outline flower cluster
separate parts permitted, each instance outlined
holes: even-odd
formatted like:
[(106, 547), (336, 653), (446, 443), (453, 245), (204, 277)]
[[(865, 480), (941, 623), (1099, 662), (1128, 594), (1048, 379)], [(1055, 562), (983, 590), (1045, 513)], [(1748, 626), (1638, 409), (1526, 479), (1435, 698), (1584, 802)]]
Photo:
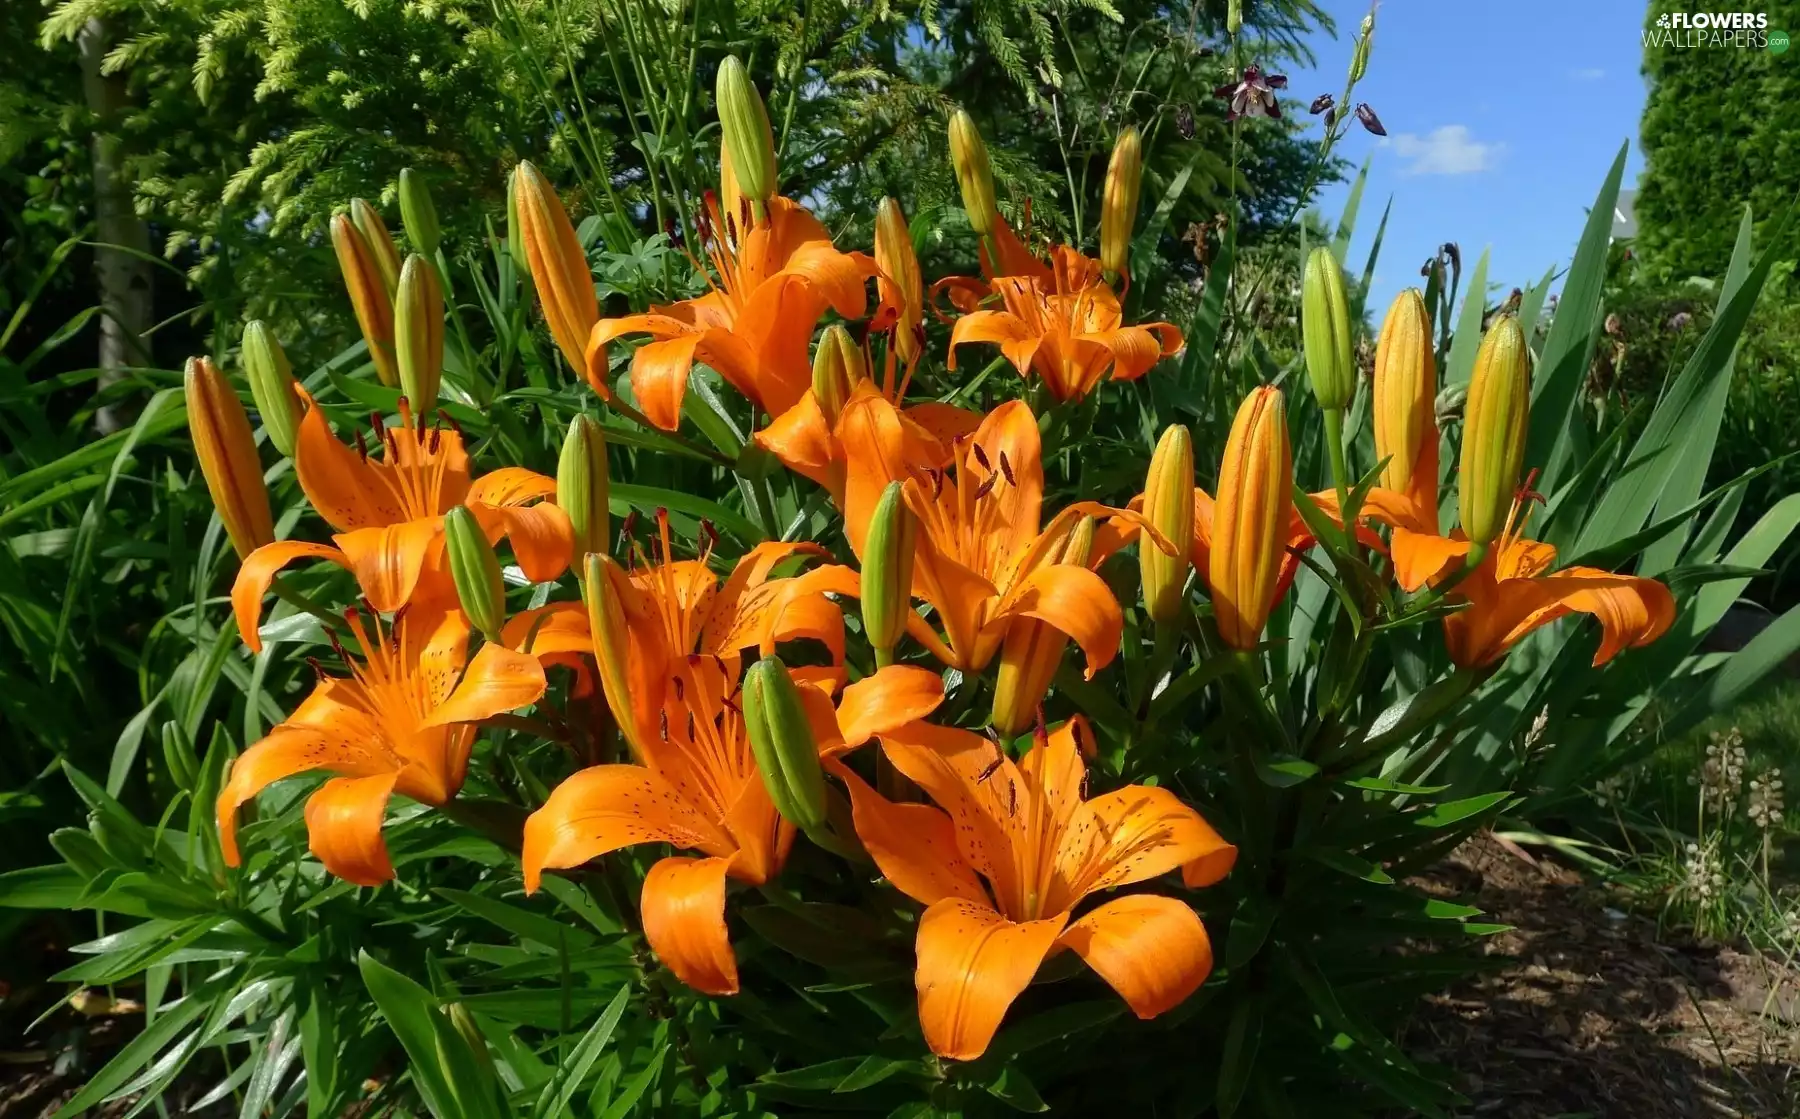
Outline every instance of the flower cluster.
[(1703, 807), (1728, 818), (1733, 815), (1742, 792), (1747, 758), (1741, 731), (1734, 727), (1727, 731), (1713, 733), (1705, 749), (1705, 756), (1699, 773), (1688, 775), (1689, 785), (1699, 787)]
[(1784, 785), (1779, 768), (1772, 768), (1749, 780), (1746, 812), (1753, 824), (1763, 831), (1772, 831), (1783, 822), (1784, 799), (1783, 792)]

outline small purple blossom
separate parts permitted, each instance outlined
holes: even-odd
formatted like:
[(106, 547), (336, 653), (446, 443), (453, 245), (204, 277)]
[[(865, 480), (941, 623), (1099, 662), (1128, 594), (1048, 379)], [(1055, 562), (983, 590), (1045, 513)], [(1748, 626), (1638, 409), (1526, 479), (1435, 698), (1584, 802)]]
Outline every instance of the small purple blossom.
[(1367, 103), (1359, 103), (1355, 109), (1356, 118), (1370, 133), (1384, 137), (1388, 134), (1374, 111)]
[(1326, 93), (1318, 96), (1311, 103), (1308, 110), (1309, 114), (1314, 115), (1329, 111), (1333, 108), (1335, 101), (1333, 95)]
[(1274, 91), (1287, 88), (1286, 76), (1274, 74), (1264, 75), (1257, 66), (1246, 67), (1239, 83), (1217, 87), (1215, 96), (1229, 100), (1230, 105), (1226, 120), (1234, 120), (1240, 117), (1265, 117), (1280, 120), (1281, 114)]

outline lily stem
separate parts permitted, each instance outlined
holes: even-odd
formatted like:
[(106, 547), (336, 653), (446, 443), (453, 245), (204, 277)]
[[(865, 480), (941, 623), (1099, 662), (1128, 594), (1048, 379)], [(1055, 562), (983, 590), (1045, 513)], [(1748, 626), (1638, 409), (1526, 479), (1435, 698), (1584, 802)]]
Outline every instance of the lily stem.
[(1324, 409), (1324, 418), (1331, 473), (1339, 506), (1339, 517), (1344, 522), (1346, 539), (1355, 539), (1348, 507), (1349, 487), (1349, 473), (1343, 441), (1343, 408)]

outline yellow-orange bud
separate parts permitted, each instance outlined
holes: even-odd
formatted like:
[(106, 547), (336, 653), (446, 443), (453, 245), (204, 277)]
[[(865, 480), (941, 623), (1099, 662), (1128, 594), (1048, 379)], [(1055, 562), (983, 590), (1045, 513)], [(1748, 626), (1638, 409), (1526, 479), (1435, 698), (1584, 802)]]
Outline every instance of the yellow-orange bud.
[(382, 384), (392, 387), (398, 383), (394, 352), (394, 332), (391, 288), (385, 281), (375, 253), (366, 237), (348, 215), (338, 214), (331, 220), (331, 234), (336, 257), (371, 361)]
[(514, 173), (514, 198), (521, 241), (545, 321), (556, 344), (573, 370), (580, 371), (603, 400), (611, 397), (605, 381), (606, 366), (604, 352), (596, 354), (597, 368), (589, 360), (586, 347), (598, 318), (598, 304), (591, 270), (566, 210), (547, 180), (530, 162), (520, 162)]
[(1142, 170), (1142, 145), (1136, 126), (1128, 126), (1118, 135), (1109, 164), (1104, 189), (1101, 219), (1101, 262), (1105, 271), (1120, 275), (1127, 275), (1129, 245), (1137, 214)]
[(403, 266), (394, 304), (396, 361), (402, 391), (416, 414), (427, 415), (435, 409), (441, 383), (444, 355), (444, 300), (435, 268), (421, 255), (411, 254)]
[(1464, 534), (1472, 541), (1485, 546), (1499, 536), (1517, 488), (1523, 463), (1529, 410), (1529, 357), (1525, 337), (1515, 316), (1501, 314), (1485, 333), (1476, 357), (1467, 395), (1459, 474), (1459, 514)]
[[(1065, 633), (1033, 618), (1019, 618), (1009, 624), (1000, 656), (991, 719), (996, 730), (1009, 737), (1018, 735), (1033, 725), (1037, 710), (1053, 680), (1070, 640)], [(1086, 567), (1091, 557), (1096, 525), (1093, 517), (1083, 517), (1072, 524), (1063, 542), (1051, 551), (1049, 562)]]
[(1420, 457), (1437, 437), (1435, 418), (1436, 370), (1430, 319), (1420, 289), (1410, 288), (1401, 292), (1388, 311), (1376, 348), (1372, 390), (1374, 439), (1377, 459), (1385, 459), (1381, 481), (1384, 488), (1403, 493), (1411, 489)]
[(766, 202), (776, 191), (776, 161), (772, 130), (762, 98), (740, 60), (728, 55), (718, 71), (715, 92), (722, 137), (722, 150), (728, 152), (737, 187), (756, 203)]
[(863, 353), (848, 331), (840, 324), (832, 324), (823, 331), (815, 349), (812, 370), (812, 390), (828, 425), (835, 427), (839, 414), (849, 401), (854, 387), (868, 376)]
[(954, 169), (970, 225), (979, 236), (988, 237), (993, 233), (996, 208), (992, 173), (987, 151), (973, 120), (966, 110), (959, 109), (951, 116), (949, 124), (949, 144)]
[(622, 589), (629, 584), (628, 576), (609, 555), (590, 552), (585, 558), (581, 588), (589, 620), (591, 638), (604, 696), (621, 734), (636, 759), (642, 764), (652, 755), (646, 750), (649, 728), (640, 725), (632, 705), (633, 684), (630, 671), (630, 645)]
[(1340, 268), (1335, 255), (1327, 246), (1312, 250), (1305, 263), (1303, 276), (1302, 331), (1306, 363), (1313, 392), (1320, 406), (1328, 411), (1344, 409), (1351, 402), (1355, 387), (1355, 372), (1348, 305)]
[(1220, 637), (1231, 648), (1249, 651), (1256, 646), (1273, 606), (1286, 556), (1285, 542), (1292, 515), (1292, 462), (1283, 395), (1276, 387), (1264, 386), (1252, 391), (1237, 411), (1224, 452), (1213, 515), (1208, 579)]
[(874, 254), (879, 273), (877, 285), (881, 303), (895, 313), (894, 344), (901, 361), (910, 367), (918, 360), (922, 349), (923, 298), (921, 269), (916, 255), (910, 228), (898, 202), (890, 197), (884, 197), (878, 207), (875, 226)]
[(362, 198), (356, 198), (351, 201), (350, 214), (352, 222), (364, 238), (386, 290), (391, 296), (398, 286), (401, 261), (397, 247), (379, 212)]
[(198, 357), (187, 360), (184, 382), (189, 429), (205, 481), (226, 533), (241, 561), (258, 547), (274, 541), (273, 520), (261, 465), (246, 412), (225, 376), (209, 358)]
[(1178, 548), (1177, 554), (1169, 555), (1154, 543), (1148, 533), (1141, 533), (1138, 548), (1141, 580), (1147, 612), (1158, 625), (1170, 624), (1180, 613), (1186, 580), (1191, 566), (1187, 547), (1193, 536), (1195, 474), (1192, 438), (1184, 425), (1171, 425), (1163, 434), (1151, 460), (1145, 484), (1142, 513), (1158, 531)]

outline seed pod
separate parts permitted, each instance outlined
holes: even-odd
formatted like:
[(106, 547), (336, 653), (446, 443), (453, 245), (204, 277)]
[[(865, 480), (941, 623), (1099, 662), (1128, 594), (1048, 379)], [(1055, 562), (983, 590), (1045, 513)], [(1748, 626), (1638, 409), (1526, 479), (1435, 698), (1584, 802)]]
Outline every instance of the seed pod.
[(1349, 72), (1349, 79), (1352, 84), (1361, 80), (1366, 73), (1372, 41), (1372, 35), (1374, 24), (1374, 16), (1372, 10), (1361, 22), (1353, 49), (1353, 54)]
[(603, 553), (590, 552), (585, 557), (581, 590), (588, 614), (591, 637), (604, 696), (622, 736), (639, 764), (645, 764), (652, 755), (647, 748), (648, 729), (639, 722), (631, 702), (630, 641), (621, 587), (628, 585), (628, 578), (615, 560)]
[(205, 482), (226, 532), (240, 560), (274, 539), (273, 521), (262, 469), (246, 412), (226, 378), (207, 357), (189, 358), (183, 376), (189, 429)]
[(1292, 460), (1282, 392), (1265, 385), (1252, 391), (1236, 413), (1223, 456), (1213, 517), (1208, 580), (1220, 637), (1232, 649), (1254, 650), (1273, 606), (1285, 557), (1285, 539), (1292, 513)]
[(1138, 549), (1141, 581), (1147, 612), (1158, 625), (1169, 625), (1180, 613), (1186, 580), (1191, 566), (1187, 547), (1193, 536), (1195, 473), (1191, 435), (1185, 426), (1176, 424), (1166, 428), (1153, 455), (1146, 480), (1142, 512), (1152, 525), (1178, 548), (1176, 556), (1163, 552), (1146, 533), (1140, 534)]
[(429, 258), (436, 254), (441, 240), (441, 230), (437, 213), (428, 187), (421, 176), (410, 168), (401, 170), (398, 181), (398, 193), (403, 225), (408, 239), (416, 252)]
[(898, 642), (911, 610), (911, 593), (917, 525), (916, 517), (904, 500), (902, 482), (890, 482), (875, 506), (864, 545), (861, 590), (861, 604), (865, 633), (880, 662), (886, 660)]
[(1137, 214), (1142, 170), (1142, 143), (1136, 126), (1127, 126), (1118, 136), (1109, 164), (1104, 189), (1101, 222), (1101, 262), (1105, 271), (1122, 276), (1127, 275), (1129, 243)]
[(435, 269), (422, 255), (411, 254), (404, 264), (395, 303), (396, 360), (402, 392), (418, 415), (428, 415), (435, 409), (441, 383), (444, 347), (444, 305), (441, 287)]
[(350, 214), (351, 220), (364, 238), (386, 290), (391, 297), (398, 285), (401, 262), (398, 250), (379, 212), (365, 200), (357, 198), (351, 201)]
[(823, 331), (814, 352), (812, 371), (812, 390), (828, 424), (835, 427), (839, 414), (849, 401), (853, 388), (868, 376), (862, 350), (841, 324), (832, 324)]
[(895, 312), (894, 344), (901, 361), (911, 367), (921, 355), (921, 329), (923, 314), (922, 279), (910, 229), (898, 202), (890, 197), (882, 199), (877, 211), (874, 242), (875, 258), (879, 272), (877, 285), (881, 303)]
[(729, 151), (732, 169), (743, 195), (759, 203), (767, 201), (776, 191), (776, 164), (772, 131), (762, 99), (742, 63), (734, 56), (728, 56), (719, 69), (715, 92), (724, 148)]
[(978, 235), (985, 238), (994, 233), (996, 212), (995, 196), (991, 168), (986, 148), (973, 120), (966, 110), (959, 109), (951, 116), (949, 124), (949, 144), (954, 169), (970, 225)]
[(605, 353), (598, 354), (598, 371), (589, 363), (586, 347), (598, 318), (598, 305), (592, 272), (569, 217), (559, 198), (541, 173), (529, 162), (520, 162), (514, 173), (514, 193), (521, 241), (546, 323), (557, 345), (572, 369), (580, 371), (603, 400), (611, 397), (605, 382)]
[(1382, 487), (1402, 494), (1412, 489), (1415, 469), (1428, 445), (1438, 438), (1433, 406), (1436, 389), (1436, 370), (1429, 315), (1419, 288), (1408, 288), (1398, 295), (1387, 313), (1376, 348), (1372, 389), (1372, 407), (1376, 458), (1386, 460), (1381, 479)]
[[(1070, 640), (1061, 630), (1033, 618), (1018, 618), (1009, 625), (1000, 656), (991, 719), (994, 728), (1006, 737), (1016, 736), (1032, 726)], [(1058, 551), (1053, 552), (1052, 562), (1086, 567), (1091, 557), (1096, 523), (1093, 517), (1083, 517), (1074, 524)]]
[(591, 552), (604, 553), (609, 551), (610, 538), (609, 475), (607, 447), (601, 424), (583, 413), (571, 422), (559, 455), (556, 477), (556, 503), (569, 516), (573, 538), (572, 567), (580, 571), (583, 556)]
[(1313, 393), (1322, 409), (1339, 411), (1350, 403), (1355, 388), (1355, 368), (1351, 343), (1351, 326), (1341, 270), (1332, 251), (1326, 247), (1318, 247), (1310, 253), (1305, 265), (1303, 281), (1303, 340), (1307, 366)]
[(1500, 534), (1518, 484), (1523, 462), (1529, 410), (1529, 354), (1521, 327), (1513, 315), (1501, 315), (1490, 325), (1477, 353), (1467, 395), (1459, 474), (1459, 509), (1461, 526), (1468, 539), (1483, 546), (1490, 543)]
[(301, 413), (301, 406), (290, 364), (278, 342), (262, 321), (254, 320), (245, 325), (241, 344), (243, 361), (251, 394), (271, 443), (285, 456), (293, 456)]
[(331, 220), (331, 235), (338, 263), (372, 363), (382, 384), (391, 387), (398, 383), (395, 365), (392, 290), (384, 279), (374, 253), (364, 235), (348, 216), (339, 214)]
[(825, 787), (817, 743), (798, 692), (782, 660), (770, 654), (747, 669), (742, 685), (742, 707), (746, 730), (762, 781), (780, 815), (801, 829), (810, 832), (825, 826), (828, 816)]
[(505, 588), (499, 561), (472, 509), (459, 505), (444, 516), (445, 546), (451, 574), (463, 612), (475, 628), (491, 641), (496, 641), (505, 620)]

